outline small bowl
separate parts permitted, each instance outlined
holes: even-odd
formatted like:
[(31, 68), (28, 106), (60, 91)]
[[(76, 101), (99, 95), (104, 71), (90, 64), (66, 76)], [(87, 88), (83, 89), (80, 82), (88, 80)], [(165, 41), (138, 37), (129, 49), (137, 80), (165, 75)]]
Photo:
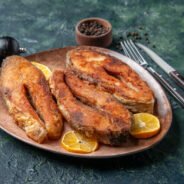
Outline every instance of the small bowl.
[[(89, 18), (83, 19), (77, 23), (77, 24), (75, 28), (75, 35), (76, 41), (78, 45), (99, 46), (97, 47), (108, 47), (112, 42), (112, 26), (109, 21), (106, 20), (101, 18), (93, 17), (95, 18)], [(95, 21), (101, 24), (106, 28), (108, 28), (108, 31), (103, 34), (98, 36), (92, 35), (93, 36), (89, 35), (89, 36), (84, 34), (80, 32), (79, 28), (82, 23), (89, 22), (93, 22)]]

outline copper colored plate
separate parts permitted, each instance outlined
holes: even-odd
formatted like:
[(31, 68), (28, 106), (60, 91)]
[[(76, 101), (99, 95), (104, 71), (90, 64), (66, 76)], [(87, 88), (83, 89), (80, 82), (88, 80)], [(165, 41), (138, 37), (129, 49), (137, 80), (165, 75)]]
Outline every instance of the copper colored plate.
[[(22, 141), (39, 148), (56, 153), (61, 154), (78, 157), (94, 158), (98, 158), (113, 157), (131, 154), (145, 150), (150, 148), (161, 140), (165, 136), (169, 129), (172, 121), (172, 113), (170, 104), (163, 89), (158, 83), (146, 70), (130, 59), (116, 52), (106, 49), (99, 48), (95, 47), (90, 47), (84, 46), (87, 48), (93, 49), (98, 51), (104, 53), (111, 55), (121, 60), (126, 63), (131, 67), (141, 76), (143, 80), (147, 81), (147, 82), (153, 91), (156, 98), (156, 104), (155, 109), (156, 114), (159, 118), (161, 123), (161, 132), (152, 138), (143, 140), (131, 140), (125, 143), (120, 147), (113, 147), (102, 145), (101, 144), (98, 150), (92, 153), (88, 154), (82, 154), (72, 153), (65, 150), (60, 146), (60, 140), (56, 141), (50, 141), (43, 144), (39, 144), (33, 141), (26, 136), (23, 130), (22, 130), (16, 125), (11, 117), (8, 113), (5, 106), (1, 94), (0, 97), (0, 127), (6, 132), (16, 138)], [(31, 61), (36, 61), (44, 64), (48, 66), (52, 70), (65, 67), (65, 58), (67, 51), (74, 47), (67, 47), (58, 49), (50, 50), (34, 54), (26, 57), (28, 59)], [(64, 132), (71, 128), (65, 122), (65, 128)]]

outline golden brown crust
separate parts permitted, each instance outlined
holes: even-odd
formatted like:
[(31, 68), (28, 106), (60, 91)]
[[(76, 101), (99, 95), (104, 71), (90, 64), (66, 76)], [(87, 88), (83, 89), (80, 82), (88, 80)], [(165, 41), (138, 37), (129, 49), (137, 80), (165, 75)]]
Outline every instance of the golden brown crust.
[(54, 71), (52, 76), (50, 80), (50, 84), (51, 90), (57, 101), (60, 110), (67, 121), (71, 126), (71, 127), (80, 132), (86, 135), (86, 136), (95, 138), (100, 142), (105, 144), (116, 145), (122, 143), (122, 140), (126, 137), (127, 137), (130, 127), (130, 123), (113, 122), (118, 120), (116, 120), (112, 118), (109, 118), (109, 116), (93, 108), (82, 103), (75, 98), (67, 86), (64, 81), (64, 73), (61, 71)]
[(86, 81), (84, 81), (78, 78), (74, 73), (69, 70), (65, 73), (65, 79), (66, 83), (74, 95), (78, 98), (85, 103), (86, 103), (104, 112), (110, 116), (108, 117), (110, 117), (117, 120), (120, 125), (120, 126), (124, 126), (124, 123), (130, 126), (131, 126), (131, 114), (122, 104), (116, 100), (113, 96), (106, 92), (101, 90), (92, 84), (90, 84)]
[(51, 95), (48, 84), (44, 76), (40, 70), (39, 70), (28, 61), (24, 58), (19, 56), (11, 56), (6, 59), (3, 63), (1, 74), (2, 92), (9, 111), (19, 126), (24, 129), (27, 135), (34, 140), (38, 142), (43, 142), (47, 137), (50, 139), (56, 139), (61, 136), (62, 124), (62, 118), (58, 108)]
[(154, 98), (153, 94), (151, 90), (147, 84), (142, 80), (136, 72), (132, 70), (129, 66), (114, 58), (91, 50), (79, 49), (73, 49), (67, 53), (67, 66), (73, 70), (79, 77), (97, 85), (106, 91), (112, 94), (120, 101), (129, 109), (134, 112), (148, 112), (153, 113)]

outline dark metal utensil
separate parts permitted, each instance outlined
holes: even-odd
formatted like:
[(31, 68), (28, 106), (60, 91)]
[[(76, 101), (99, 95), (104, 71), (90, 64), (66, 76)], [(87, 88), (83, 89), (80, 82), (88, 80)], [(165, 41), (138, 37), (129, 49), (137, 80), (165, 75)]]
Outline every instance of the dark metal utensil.
[(137, 43), (138, 48), (139, 47), (150, 56), (150, 58), (162, 68), (172, 79), (174, 79), (179, 86), (184, 89), (184, 77), (177, 71), (165, 61), (160, 57), (153, 51), (147, 47), (139, 43)]
[(8, 56), (13, 55), (18, 55), (27, 51), (26, 50), (25, 48), (20, 48), (18, 41), (15, 38), (7, 36), (2, 36), (4, 37), (0, 37), (0, 62), (2, 62), (2, 60)]

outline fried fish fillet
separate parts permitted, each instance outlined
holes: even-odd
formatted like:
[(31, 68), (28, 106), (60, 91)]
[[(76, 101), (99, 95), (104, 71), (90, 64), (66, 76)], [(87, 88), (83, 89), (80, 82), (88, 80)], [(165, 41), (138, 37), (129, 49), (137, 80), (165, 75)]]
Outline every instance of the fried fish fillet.
[(75, 98), (65, 83), (64, 78), (64, 72), (57, 70), (55, 71), (54, 71), (50, 79), (50, 86), (51, 90), (57, 101), (60, 110), (65, 118), (72, 128), (84, 134), (88, 137), (96, 138), (99, 142), (106, 144), (113, 145), (118, 145), (122, 143), (122, 141), (126, 139), (130, 128), (129, 115), (126, 119), (127, 123), (121, 122), (119, 120), (112, 117), (110, 118), (107, 114), (89, 106), (84, 104)]
[(73, 49), (67, 53), (67, 67), (74, 71), (76, 75), (77, 75), (81, 78), (99, 86), (104, 90), (111, 94), (121, 102), (130, 110), (133, 112), (146, 112), (153, 113), (154, 97), (152, 92), (148, 85), (140, 78), (138, 74), (134, 71), (126, 64), (117, 59), (107, 55), (105, 55), (95, 51), (83, 49)]
[(108, 114), (114, 121), (115, 122), (124, 125), (124, 123), (126, 128), (127, 128), (131, 126), (131, 113), (119, 102), (108, 93), (103, 91), (99, 89), (95, 86), (89, 83), (78, 78), (73, 72), (69, 71), (65, 72), (65, 77), (66, 83), (69, 87), (73, 94), (78, 98), (85, 103), (90, 105)]
[(48, 83), (45, 78), (41, 71), (34, 66), (28, 61), (24, 58), (19, 56), (9, 56), (3, 63), (1, 73), (1, 89), (3, 97), (8, 108), (9, 112), (13, 117), (18, 125), (20, 127), (26, 132), (27, 136), (35, 141), (40, 143), (47, 139), (57, 139), (61, 136), (62, 126), (62, 118), (56, 103), (53, 99), (49, 87)]

